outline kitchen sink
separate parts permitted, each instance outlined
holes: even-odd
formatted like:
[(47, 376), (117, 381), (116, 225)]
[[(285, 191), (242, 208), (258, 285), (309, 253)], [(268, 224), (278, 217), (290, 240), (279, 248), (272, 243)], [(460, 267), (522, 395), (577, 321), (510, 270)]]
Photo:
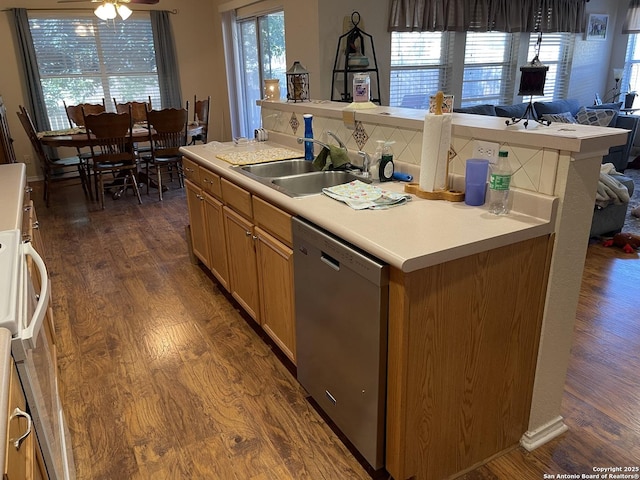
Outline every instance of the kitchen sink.
[(360, 180), (368, 182), (355, 174), (347, 171), (332, 171), (321, 171), (291, 176), (275, 178), (270, 181), (280, 190), (293, 196), (307, 195), (321, 193), (322, 189), (346, 183), (355, 180)]
[(312, 162), (300, 158), (296, 159), (285, 160), (267, 163), (248, 165), (242, 166), (241, 170), (245, 171), (257, 176), (264, 177), (280, 177), (317, 171)]
[(357, 179), (369, 183), (369, 179), (364, 179), (352, 171), (342, 170), (317, 171), (312, 162), (299, 158), (265, 163), (232, 167), (242, 173), (266, 185), (292, 197), (311, 195), (321, 193), (322, 189), (350, 182)]

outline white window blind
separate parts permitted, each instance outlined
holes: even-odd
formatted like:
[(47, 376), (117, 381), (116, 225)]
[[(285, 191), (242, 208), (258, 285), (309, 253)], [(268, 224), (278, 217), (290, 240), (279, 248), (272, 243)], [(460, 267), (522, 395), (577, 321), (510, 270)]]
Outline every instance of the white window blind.
[[(574, 38), (575, 34), (569, 33), (544, 33), (542, 37), (540, 48), (539, 59), (542, 64), (549, 67), (545, 81), (544, 96), (535, 98), (536, 101), (547, 101), (566, 98), (568, 93), (569, 82), (571, 67), (571, 59), (573, 55)], [(528, 55), (529, 63), (536, 55), (537, 34), (532, 33), (529, 40)], [(528, 97), (522, 100), (528, 102)]]
[(154, 108), (161, 106), (152, 30), (149, 14), (137, 13), (125, 21), (104, 22), (91, 15), (75, 17), (34, 15), (29, 19), (46, 105), (52, 128), (56, 129), (69, 127), (63, 104), (63, 100), (69, 105), (81, 103), (102, 103), (104, 98), (107, 109), (113, 110), (113, 97), (120, 102), (133, 100), (146, 101), (150, 95)]
[(461, 107), (487, 103), (496, 105), (505, 104), (510, 104), (513, 97), (515, 66), (517, 62), (518, 44), (518, 36), (501, 32), (468, 32), (466, 35)]
[(453, 46), (453, 34), (437, 32), (392, 32), (390, 94), (390, 105), (414, 108), (428, 108), (429, 96), (440, 90), (448, 92), (451, 53)]
[(625, 61), (623, 76), (620, 85), (620, 92), (624, 93), (631, 92), (640, 92), (640, 34), (628, 34), (627, 47)]

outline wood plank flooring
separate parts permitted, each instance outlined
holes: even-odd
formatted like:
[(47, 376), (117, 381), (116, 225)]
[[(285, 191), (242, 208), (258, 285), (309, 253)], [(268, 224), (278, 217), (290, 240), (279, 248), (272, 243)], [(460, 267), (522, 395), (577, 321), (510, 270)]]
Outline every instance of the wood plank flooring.
[[(140, 206), (131, 194), (116, 201), (107, 198), (105, 211), (85, 201), (79, 186), (55, 190), (48, 210), (41, 201), (41, 191), (35, 183), (34, 198), (46, 247), (45, 255), (52, 281), (62, 397), (70, 430), (79, 480), (169, 479), (272, 480), (288, 479), (335, 480), (367, 479), (371, 477), (305, 399), (305, 393), (292, 374), (213, 279), (201, 267), (190, 264), (183, 230), (188, 221), (183, 190), (170, 190), (161, 203), (151, 191)], [(589, 250), (562, 413), (570, 431), (530, 454), (519, 448), (465, 475), (464, 479), (542, 479), (544, 474), (590, 474), (594, 466), (640, 466), (640, 321), (638, 317), (640, 270), (638, 255), (592, 245)]]

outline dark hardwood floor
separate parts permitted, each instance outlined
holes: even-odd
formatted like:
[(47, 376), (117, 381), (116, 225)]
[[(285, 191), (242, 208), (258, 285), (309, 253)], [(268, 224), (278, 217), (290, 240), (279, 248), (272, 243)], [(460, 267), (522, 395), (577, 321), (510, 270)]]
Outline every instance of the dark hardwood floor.
[[(69, 425), (79, 480), (164, 479), (278, 480), (283, 479), (366, 479), (371, 477), (305, 399), (305, 393), (292, 374), (203, 268), (189, 263), (184, 227), (188, 223), (184, 190), (170, 190), (160, 203), (152, 190), (140, 206), (131, 194), (116, 201), (107, 198), (105, 211), (85, 200), (79, 186), (54, 190), (50, 209), (41, 202), (41, 188), (35, 183), (34, 197), (46, 250), (45, 255), (51, 278), (62, 396)], [(591, 474), (594, 467), (640, 467), (640, 323), (639, 304), (640, 267), (639, 256), (593, 244), (589, 249), (562, 412), (570, 431), (531, 453), (518, 448), (463, 476), (467, 479), (541, 480), (544, 474)]]

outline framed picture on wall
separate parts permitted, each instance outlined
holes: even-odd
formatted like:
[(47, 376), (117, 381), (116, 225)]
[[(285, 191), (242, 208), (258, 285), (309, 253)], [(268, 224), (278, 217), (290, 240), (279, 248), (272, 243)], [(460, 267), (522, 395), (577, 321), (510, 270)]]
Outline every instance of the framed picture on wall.
[(586, 29), (586, 40), (605, 40), (607, 36), (609, 14), (590, 14), (588, 18)]

